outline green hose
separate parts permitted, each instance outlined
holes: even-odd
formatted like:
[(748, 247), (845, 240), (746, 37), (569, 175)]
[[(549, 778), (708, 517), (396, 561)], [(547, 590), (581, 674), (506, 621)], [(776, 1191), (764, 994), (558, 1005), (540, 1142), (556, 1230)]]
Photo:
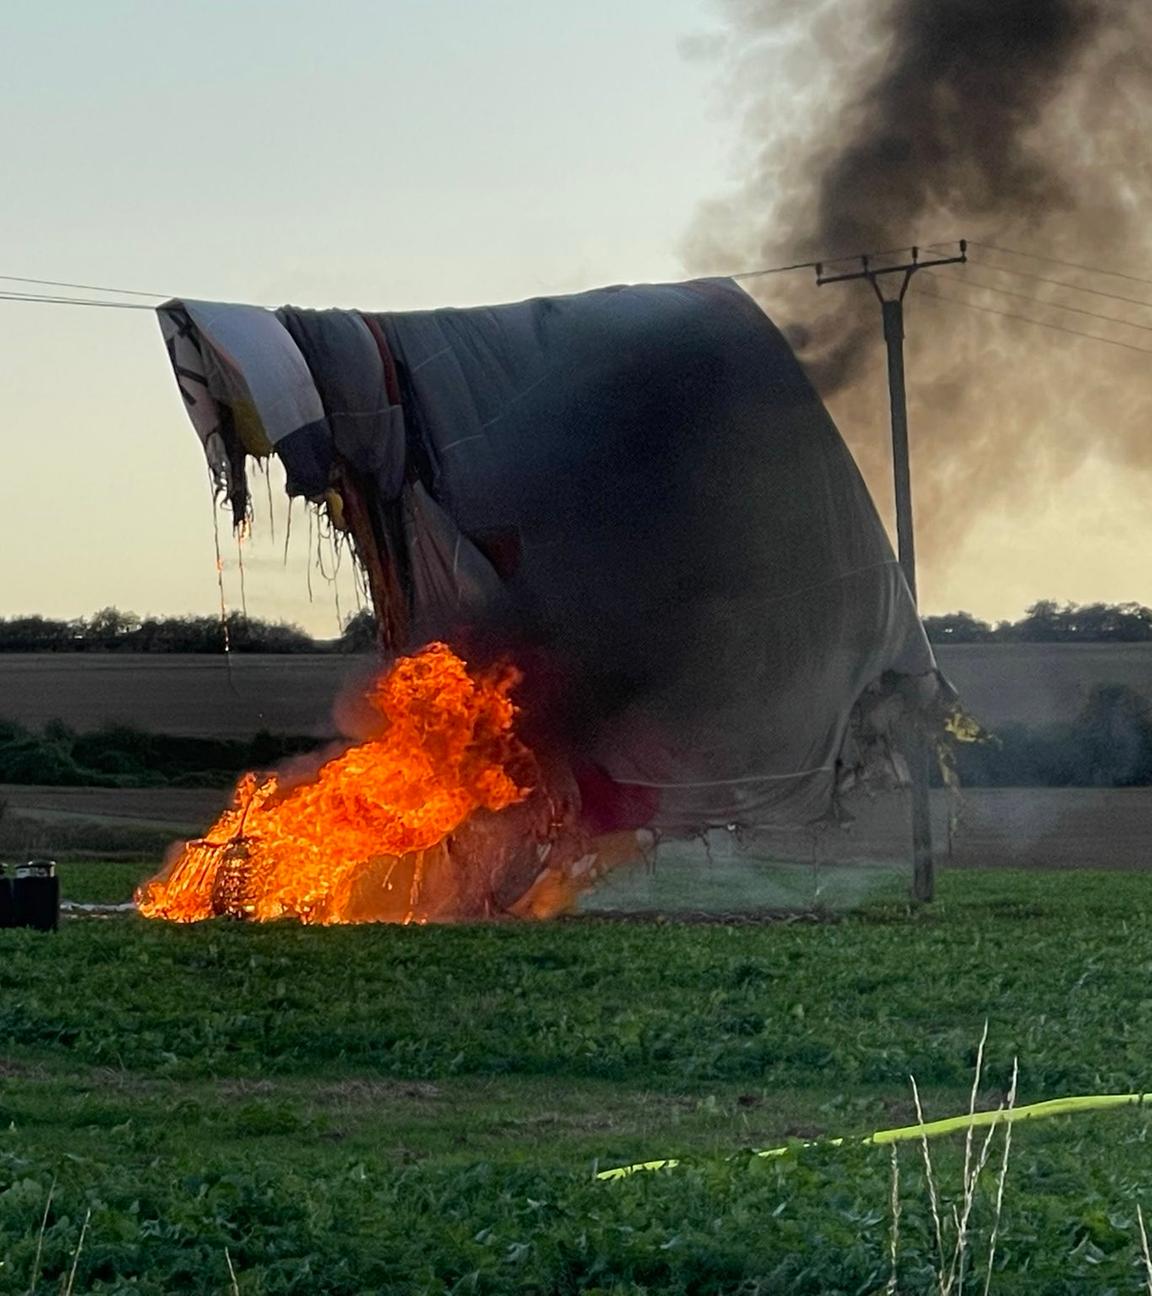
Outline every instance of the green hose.
[[(842, 1137), (801, 1143), (801, 1147), (819, 1146), (838, 1147), (857, 1140), (861, 1145), (881, 1145), (916, 1139), (925, 1139), (978, 1127), (1143, 1104), (1149, 1096), (1141, 1093), (1074, 1096), (1045, 1101), (1024, 1106), (964, 1114), (926, 1123), (879, 1131), (855, 1140)], [(619, 1167), (598, 1173), (597, 1180), (614, 1180), (624, 1178), (638, 1172), (673, 1168), (681, 1163), (676, 1159), (663, 1159)], [(789, 1154), (798, 1145), (792, 1144), (754, 1152), (755, 1157), (774, 1158)]]

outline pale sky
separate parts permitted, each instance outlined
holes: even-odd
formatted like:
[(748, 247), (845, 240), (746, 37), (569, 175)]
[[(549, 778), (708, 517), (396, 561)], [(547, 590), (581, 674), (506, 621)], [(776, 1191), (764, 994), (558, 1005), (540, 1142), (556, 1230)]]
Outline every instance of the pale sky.
[[(0, 109), (4, 146), (0, 272), (204, 298), (387, 310), (484, 303), (621, 282), (683, 277), (680, 246), (700, 202), (721, 195), (733, 178), (739, 122), (725, 110), (712, 65), (682, 56), (682, 41), (709, 33), (717, 17), (707, 0), (423, 0), (332, 0), (6, 0), (0, 20)], [(0, 422), (5, 468), (0, 484), (0, 614), (82, 615), (109, 604), (143, 613), (212, 612), (218, 605), (210, 498), (200, 448), (185, 417), (152, 313), (0, 302)], [(1090, 460), (1026, 526), (1006, 518), (980, 521), (948, 565), (921, 572), (925, 611), (965, 608), (988, 617), (1016, 615), (1035, 598), (1152, 600), (1147, 558), (1150, 518), (1129, 485)], [(282, 564), (284, 501), (277, 485), (277, 546), (258, 492), (258, 535), (245, 560), (248, 611), (294, 621), (321, 635), (336, 633), (335, 598), (319, 576), (307, 595), (307, 521), (297, 503), (288, 566)], [(234, 546), (222, 516), (228, 605), (240, 604)], [(345, 584), (341, 611), (355, 605)]]

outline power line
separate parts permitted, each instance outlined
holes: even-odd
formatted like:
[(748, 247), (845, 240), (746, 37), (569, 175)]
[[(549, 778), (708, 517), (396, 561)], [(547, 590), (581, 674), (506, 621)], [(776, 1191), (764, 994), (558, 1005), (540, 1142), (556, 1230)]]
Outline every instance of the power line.
[(159, 294), (119, 288), (63, 281), (4, 275), (0, 275), (0, 281), (52, 287), (70, 288), (88, 291), (111, 293), (121, 295), (157, 298), (168, 298), (173, 294)]
[(1152, 308), (1152, 303), (1146, 299), (1138, 299), (1045, 276), (995, 265), (978, 259), (972, 259), (973, 264), (992, 271), (1064, 288), (1075, 291), (1145, 307)]
[(1152, 280), (1123, 272), (1114, 271), (1095, 266), (1091, 266), (1034, 253), (1030, 253), (975, 241), (970, 241), (970, 246), (1010, 255), (1048, 262), (1054, 264), (1095, 274), (1102, 274), (1152, 286)]
[[(0, 282), (73, 289), (88, 292), (101, 292), (124, 296), (145, 297), (160, 300), (175, 298), (178, 294), (149, 292), (110, 286), (23, 276), (0, 275)], [(1133, 275), (971, 240), (969, 246), (1008, 255), (1043, 261), (1073, 269), (1125, 279), (1152, 287), (1152, 280)], [(859, 253), (836, 256), (827, 256), (775, 266), (732, 272), (722, 276), (736, 280), (755, 278), (808, 269), (859, 259)], [(1132, 304), (1152, 307), (1152, 303), (1037, 275), (980, 262), (990, 269), (1104, 297), (1109, 297)], [(50, 302), (54, 304), (115, 306), (114, 302), (92, 302), (87, 299), (31, 294), (0, 292), (0, 300)], [(907, 252), (912, 245), (906, 245), (871, 253), (872, 258)], [(924, 251), (934, 251), (956, 241), (919, 245)]]
[(98, 299), (11, 293), (0, 291), (0, 301), (95, 307), (117, 309), (154, 311), (155, 307), (141, 303)]
[[(88, 298), (0, 290), (0, 301), (122, 309), (151, 310), (156, 307), (134, 303)], [(810, 260), (726, 273), (720, 277), (741, 280), (830, 266), (841, 262), (861, 260), (859, 253), (839, 256), (825, 256)], [(158, 300), (177, 298), (179, 294), (163, 294), (74, 282), (28, 277), (0, 275), (0, 282), (79, 289), (88, 292), (102, 292), (128, 296), (146, 297)], [(914, 245), (908, 244), (868, 254), (870, 258), (891, 256), (908, 252)], [(948, 243), (915, 244), (922, 251), (932, 252)], [(705, 276), (693, 276), (673, 282), (686, 283)]]
[(965, 276), (934, 272), (929, 272), (932, 278), (943, 278), (967, 283), (970, 287), (1016, 298), (1050, 309), (1056, 309), (1147, 332), (1152, 332), (1152, 325), (1144, 325), (1099, 312), (1091, 311), (1083, 308), (1059, 304), (1032, 295), (968, 280)]
[(1094, 340), (1103, 344), (1152, 355), (1152, 349), (1103, 337), (1078, 330), (991, 307), (976, 304), (963, 299), (918, 288), (917, 295), (929, 299), (965, 307), (969, 309), (1012, 319), (1078, 337)]
[[(120, 295), (144, 297), (163, 300), (177, 298), (178, 294), (148, 292), (75, 282), (6, 275), (0, 274), (0, 282), (76, 289), (86, 291), (112, 293)], [(0, 291), (0, 300), (45, 302), (54, 304), (115, 306), (119, 303), (50, 295)], [(721, 276), (735, 280), (758, 277), (814, 268), (822, 262), (812, 260), (725, 274)], [(823, 258), (823, 263), (830, 264), (850, 257)], [(892, 249), (875, 255), (891, 255), (906, 249)], [(703, 276), (693, 276), (677, 282), (686, 283)]]
[[(765, 276), (794, 271), (814, 268), (818, 263), (814, 261), (803, 262), (762, 269), (735, 272), (720, 276), (735, 280)], [(691, 282), (691, 280), (683, 280), (682, 282)]]
[[(154, 310), (155, 306), (138, 303), (43, 294), (12, 292), (0, 290), (0, 301), (31, 302), (45, 304), (83, 306), (144, 310)], [(162, 299), (171, 299), (179, 295), (143, 293), (125, 289), (102, 288), (92, 285), (74, 284), (61, 281), (43, 280), (0, 275), (0, 282), (25, 283), (77, 288), (89, 291), (100, 291)], [(725, 274), (718, 277), (740, 280), (814, 268), (822, 262), (807, 261), (784, 265)], [(673, 282), (688, 283), (705, 276), (694, 277)], [(850, 258), (837, 258), (844, 261)]]
[[(145, 297), (160, 300), (178, 298), (178, 294), (145, 292), (137, 290), (75, 282), (22, 276), (0, 275), (0, 282), (75, 289), (90, 292), (100, 292), (126, 296)], [(719, 276), (737, 280), (761, 277), (815, 268), (819, 265), (832, 265), (838, 262), (860, 259), (858, 253), (841, 256), (824, 256), (816, 259), (734, 272)], [(41, 302), (54, 304), (116, 306), (120, 303), (42, 294), (10, 292), (0, 290), (0, 300)], [(873, 258), (907, 252), (911, 244), (870, 254)], [(922, 250), (930, 251), (944, 244), (921, 245)], [(676, 282), (686, 283), (703, 276), (693, 276)]]

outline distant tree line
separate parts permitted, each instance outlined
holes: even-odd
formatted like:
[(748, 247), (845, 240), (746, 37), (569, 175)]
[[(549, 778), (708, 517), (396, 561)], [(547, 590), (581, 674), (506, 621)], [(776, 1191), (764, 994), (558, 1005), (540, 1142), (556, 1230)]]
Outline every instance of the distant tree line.
[(1152, 642), (1152, 609), (1136, 603), (1111, 604), (1097, 603), (1083, 605), (1042, 600), (1032, 605), (1019, 621), (1000, 621), (994, 625), (963, 611), (925, 618), (924, 623), (930, 640), (936, 644), (1009, 643), (1145, 642)]
[(229, 787), (244, 770), (272, 768), (290, 757), (314, 751), (322, 745), (313, 738), (260, 732), (250, 740), (197, 738), (150, 733), (122, 725), (111, 725), (82, 733), (54, 720), (38, 731), (0, 719), (0, 783), (100, 787)]
[[(0, 618), (0, 652), (84, 652), (223, 653), (226, 623), (228, 644), (234, 652), (282, 654), (372, 651), (377, 641), (374, 614), (364, 609), (346, 619), (339, 638), (319, 641), (294, 625), (248, 617), (232, 611), (224, 622), (217, 616), (140, 617), (110, 606), (86, 618), (63, 620), (37, 616)], [(936, 644), (1103, 642), (1152, 642), (1152, 609), (1136, 603), (1082, 605), (1043, 600), (1030, 606), (1022, 619), (992, 624), (964, 611), (924, 618), (929, 639)]]
[(1117, 683), (1093, 687), (1078, 715), (1070, 720), (1034, 725), (1011, 723), (999, 726), (984, 742), (957, 744), (953, 752), (962, 785), (973, 787), (1130, 787), (1152, 785), (1152, 702), (1131, 688)]
[(37, 616), (0, 618), (0, 652), (57, 652), (222, 653), (226, 643), (233, 652), (277, 654), (366, 651), (374, 645), (372, 613), (361, 613), (347, 619), (342, 635), (333, 641), (316, 640), (294, 624), (273, 623), (232, 611), (223, 622), (220, 617), (202, 616), (139, 617), (110, 606), (86, 618), (60, 620)]

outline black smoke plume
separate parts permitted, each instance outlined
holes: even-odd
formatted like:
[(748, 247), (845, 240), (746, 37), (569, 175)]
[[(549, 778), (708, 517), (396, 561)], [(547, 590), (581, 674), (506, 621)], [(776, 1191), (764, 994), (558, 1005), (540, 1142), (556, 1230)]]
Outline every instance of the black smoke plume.
[[(1152, 463), (1145, 411), (1152, 396), (1151, 357), (994, 314), (1002, 310), (1152, 351), (1152, 332), (1053, 309), (1055, 301), (1152, 326), (1152, 288), (992, 250), (1003, 247), (1152, 276), (1146, 229), (1152, 178), (1146, 141), (1152, 121), (1152, 7), (1140, 0), (850, 0), (725, 0), (722, 51), (725, 91), (744, 114), (743, 148), (734, 192), (703, 209), (688, 242), (688, 264), (698, 272), (879, 251), (965, 237), (974, 241), (970, 266), (919, 275), (908, 301), (908, 361), (919, 528), (931, 561), (939, 561), (983, 509), (1029, 506), (1093, 452), (1125, 465)], [(847, 436), (882, 506), (890, 495), (879, 307), (866, 284), (815, 287), (812, 275), (794, 274), (747, 284), (788, 333)], [(1117, 292), (1151, 303), (1149, 308), (1070, 291), (1028, 275)]]

